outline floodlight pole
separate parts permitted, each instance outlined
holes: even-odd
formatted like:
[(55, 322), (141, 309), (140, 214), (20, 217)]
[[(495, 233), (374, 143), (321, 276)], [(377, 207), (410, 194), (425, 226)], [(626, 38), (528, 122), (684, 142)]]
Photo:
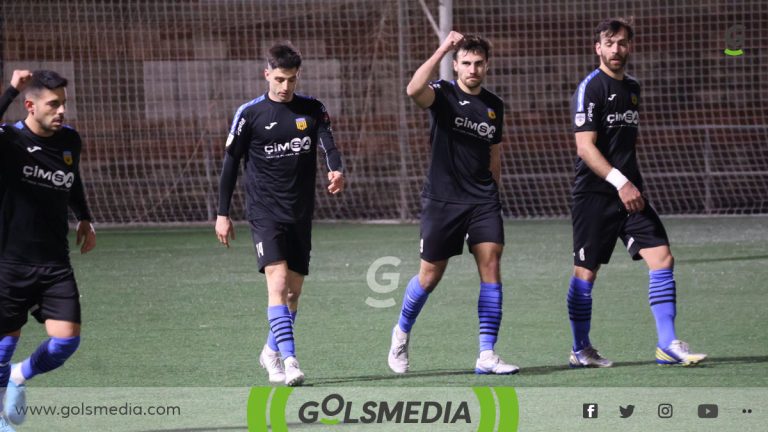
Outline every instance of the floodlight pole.
[[(438, 38), (438, 45), (443, 42), (453, 28), (453, 0), (439, 0), (439, 24), (435, 22), (434, 18), (427, 5), (425, 0), (418, 0), (426, 18), (429, 22)], [(445, 80), (453, 80), (452, 56), (448, 55), (441, 60), (440, 67), (439, 78)]]
[[(439, 32), (440, 44), (445, 39), (453, 28), (453, 0), (439, 0)], [(452, 58), (450, 55), (446, 55), (442, 60), (440, 66), (440, 78), (449, 81), (453, 79), (453, 67)]]

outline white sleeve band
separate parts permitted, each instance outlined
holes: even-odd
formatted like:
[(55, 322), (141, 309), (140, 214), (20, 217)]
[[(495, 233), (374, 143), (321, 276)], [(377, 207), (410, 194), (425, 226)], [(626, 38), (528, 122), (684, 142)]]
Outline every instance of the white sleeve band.
[(618, 191), (629, 181), (617, 168), (612, 168), (606, 177), (605, 180), (612, 184)]

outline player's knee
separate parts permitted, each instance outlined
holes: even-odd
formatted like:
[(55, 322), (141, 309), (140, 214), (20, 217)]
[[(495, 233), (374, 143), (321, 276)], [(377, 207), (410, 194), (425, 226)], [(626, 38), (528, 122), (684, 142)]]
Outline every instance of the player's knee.
[(290, 302), (297, 302), (301, 294), (301, 290), (291, 289), (293, 290), (288, 291), (287, 296), (287, 301)]
[(673, 269), (674, 267), (674, 258), (672, 254), (670, 253), (664, 258), (662, 262), (663, 268), (669, 269)]
[(653, 260), (649, 260), (648, 264), (650, 271), (669, 269), (674, 269), (674, 258), (671, 253), (668, 253), (657, 257)]
[(419, 282), (422, 287), (425, 291), (430, 292), (436, 288), (442, 277), (442, 275), (437, 275), (433, 273), (428, 274), (419, 276)]
[(590, 282), (594, 282), (596, 278), (597, 273), (597, 269), (593, 270), (588, 269), (584, 267), (575, 266), (573, 274), (575, 278)]
[(48, 344), (48, 350), (51, 356), (56, 360), (62, 363), (72, 356), (79, 346), (80, 342), (80, 336), (74, 336), (76, 337), (62, 338), (52, 337)]
[(500, 278), (500, 260), (488, 260), (484, 262), (479, 264), (479, 271), (481, 280), (488, 282), (498, 282)]

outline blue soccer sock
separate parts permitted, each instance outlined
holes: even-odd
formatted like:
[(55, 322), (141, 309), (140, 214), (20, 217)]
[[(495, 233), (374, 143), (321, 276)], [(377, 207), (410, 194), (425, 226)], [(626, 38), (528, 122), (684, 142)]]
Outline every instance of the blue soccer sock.
[[(267, 345), (272, 351), (278, 352), (279, 350), (275, 336), (271, 329), (268, 331)], [(297, 310), (295, 311), (290, 311), (291, 317), (291, 319), (295, 327), (295, 323), (297, 314)]]
[(579, 351), (591, 345), (589, 335), (591, 323), (592, 301), (592, 293), (593, 283), (577, 278), (573, 276), (570, 281), (569, 289), (567, 297), (567, 302), (571, 327), (573, 335), (573, 351)]
[(80, 340), (79, 335), (74, 337), (62, 338), (52, 337), (40, 344), (30, 357), (24, 360), (21, 364), (21, 371), (24, 379), (27, 380), (39, 374), (49, 372), (63, 365), (66, 360), (73, 355), (79, 346)]
[(650, 279), (649, 284), (649, 301), (650, 307), (656, 322), (658, 338), (658, 346), (663, 349), (666, 349), (672, 341), (676, 339), (674, 322), (676, 314), (676, 287), (672, 269), (663, 269), (649, 272)]
[(477, 308), (479, 321), (479, 351), (493, 350), (497, 339), (502, 317), (502, 307), (503, 299), (502, 284), (498, 283), (489, 283), (481, 282)]
[(4, 395), (10, 375), (11, 369), (11, 360), (19, 339), (19, 337), (11, 336), (7, 336), (0, 337), (0, 413), (2, 413)]
[(418, 274), (409, 281), (404, 294), (403, 303), (398, 323), (401, 330), (406, 333), (410, 332), (420, 312), (428, 298), (429, 294), (420, 284), (418, 278)]
[(295, 357), (295, 350), (293, 329), (293, 325), (290, 312), (287, 305), (280, 305), (276, 306), (269, 306), (267, 314), (271, 331), (275, 337), (276, 344), (283, 360), (291, 357)]

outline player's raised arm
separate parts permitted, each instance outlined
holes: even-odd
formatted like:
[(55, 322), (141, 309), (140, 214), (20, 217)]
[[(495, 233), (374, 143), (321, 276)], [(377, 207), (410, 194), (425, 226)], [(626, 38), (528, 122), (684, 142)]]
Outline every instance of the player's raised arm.
[(0, 118), (1, 118), (16, 96), (24, 90), (33, 73), (28, 70), (14, 70), (10, 83), (10, 85), (3, 93), (0, 97)]
[(425, 109), (433, 104), (435, 97), (434, 91), (429, 85), (429, 81), (434, 75), (443, 57), (454, 50), (459, 42), (463, 39), (463, 34), (454, 31), (451, 31), (443, 42), (431, 57), (417, 69), (408, 85), (406, 89), (407, 94), (420, 108)]
[(14, 70), (11, 80), (11, 84), (17, 91), (22, 92), (26, 87), (26, 86), (32, 77), (32, 72), (28, 70)]
[(633, 213), (641, 211), (644, 207), (644, 201), (638, 189), (619, 171), (612, 166), (599, 150), (596, 145), (597, 139), (597, 132), (591, 131), (584, 131), (582, 132), (576, 132), (575, 136), (578, 155), (596, 175), (612, 184), (617, 190), (620, 198), (629, 213)]

